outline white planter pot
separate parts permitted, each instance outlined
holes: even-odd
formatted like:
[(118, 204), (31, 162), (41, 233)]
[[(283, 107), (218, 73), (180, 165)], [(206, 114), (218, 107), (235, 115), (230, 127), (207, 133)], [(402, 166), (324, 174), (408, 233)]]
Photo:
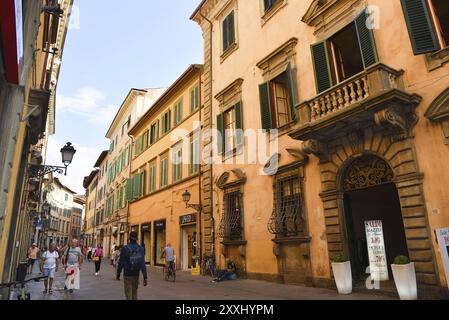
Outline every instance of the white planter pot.
[(352, 293), (352, 279), (351, 266), (350, 261), (346, 261), (348, 262), (338, 263), (332, 262), (332, 268), (335, 280), (339, 294), (348, 294)]
[(406, 265), (398, 265), (392, 264), (391, 266), (394, 279), (395, 283), (399, 296), (401, 300), (417, 300), (417, 287), (415, 269), (413, 262)]

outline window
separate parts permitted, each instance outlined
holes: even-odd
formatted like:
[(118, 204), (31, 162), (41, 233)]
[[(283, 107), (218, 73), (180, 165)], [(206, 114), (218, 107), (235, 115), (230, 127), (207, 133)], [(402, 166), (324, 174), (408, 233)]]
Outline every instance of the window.
[(147, 149), (149, 144), (149, 130), (146, 130), (143, 135), (142, 148), (143, 151)]
[(416, 55), (433, 52), (443, 49), (449, 46), (449, 2), (446, 0), (401, 0), (411, 40), (414, 53)]
[(276, 4), (278, 0), (264, 0), (264, 6), (265, 12), (269, 11), (274, 5), (275, 4)]
[(345, 80), (361, 72), (378, 61), (374, 38), (372, 30), (368, 24), (370, 21), (368, 14), (365, 9), (355, 20), (355, 21), (325, 41), (315, 44), (311, 46), (316, 81), (317, 91), (320, 93)]
[(191, 138), (190, 141), (190, 147), (189, 168), (189, 175), (192, 175), (198, 173), (200, 164), (199, 153), (200, 153), (199, 142), (199, 135), (196, 133), (194, 133)]
[(222, 44), (223, 46), (222, 51), (225, 52), (233, 45), (235, 44), (235, 15), (234, 11), (231, 11), (225, 18), (222, 23)]
[(127, 122), (127, 128), (129, 129), (131, 125), (131, 115), (129, 115)]
[(239, 186), (238, 188), (225, 190), (224, 196), (223, 211), (222, 219), (220, 223), (219, 232), (219, 236), (225, 240), (243, 240), (243, 221), (242, 194)]
[(135, 155), (138, 156), (142, 153), (143, 149), (143, 135), (142, 135), (138, 137), (135, 143)]
[(182, 165), (183, 167), (182, 158), (182, 143), (181, 145), (175, 146), (173, 150), (173, 159), (172, 157), (173, 165), (173, 182), (177, 182), (181, 180), (182, 178)]
[(154, 161), (150, 163), (149, 174), (149, 192), (155, 192), (156, 190), (156, 182), (157, 168), (156, 161)]
[(220, 154), (224, 152), (226, 154), (233, 152), (238, 148), (242, 147), (243, 143), (243, 125), (242, 106), (241, 101), (235, 105), (227, 109), (222, 113), (217, 116), (217, 130), (221, 137), (218, 137), (217, 141), (218, 145), (218, 153)]
[(301, 180), (300, 176), (295, 172), (287, 172), (276, 177), (274, 195), (275, 202), (274, 211), (269, 223), (268, 228), (270, 232), (278, 237), (283, 237), (300, 236), (304, 231), (304, 222), (302, 216)]
[(156, 122), (151, 125), (150, 132), (150, 145), (154, 144), (159, 138), (159, 120), (156, 121)]
[(259, 86), (261, 109), (262, 129), (272, 129), (281, 128), (293, 121), (296, 120), (296, 87), (294, 79), (294, 73), (290, 64), (289, 64), (286, 71), (272, 80)]
[(200, 106), (200, 101), (199, 85), (197, 85), (191, 89), (190, 94), (190, 109), (191, 113), (192, 113), (198, 110)]
[(182, 100), (178, 102), (177, 102), (174, 107), (174, 124), (175, 126), (179, 124), (182, 120), (183, 114), (182, 116), (182, 111), (183, 105)]
[(166, 155), (161, 156), (160, 165), (160, 186), (161, 188), (167, 186), (168, 184), (168, 154), (164, 154)]
[(166, 134), (170, 129), (171, 127), (171, 112), (169, 109), (162, 117), (162, 135)]

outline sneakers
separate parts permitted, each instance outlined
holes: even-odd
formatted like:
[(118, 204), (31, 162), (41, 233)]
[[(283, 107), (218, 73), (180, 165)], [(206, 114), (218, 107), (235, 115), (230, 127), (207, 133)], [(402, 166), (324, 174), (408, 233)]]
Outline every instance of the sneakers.
[(95, 276), (98, 276), (100, 274), (97, 272), (96, 271)]
[(44, 289), (43, 294), (47, 294), (47, 290), (45, 290)]

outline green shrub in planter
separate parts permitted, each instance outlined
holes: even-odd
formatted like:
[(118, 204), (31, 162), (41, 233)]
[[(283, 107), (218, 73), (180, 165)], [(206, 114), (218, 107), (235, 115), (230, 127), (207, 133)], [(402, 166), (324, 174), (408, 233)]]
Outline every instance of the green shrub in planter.
[(397, 256), (394, 260), (393, 264), (398, 265), (405, 265), (410, 263), (410, 259), (406, 256), (402, 255), (401, 256)]
[(347, 257), (343, 254), (338, 254), (334, 257), (333, 262), (336, 263), (343, 263), (348, 261)]

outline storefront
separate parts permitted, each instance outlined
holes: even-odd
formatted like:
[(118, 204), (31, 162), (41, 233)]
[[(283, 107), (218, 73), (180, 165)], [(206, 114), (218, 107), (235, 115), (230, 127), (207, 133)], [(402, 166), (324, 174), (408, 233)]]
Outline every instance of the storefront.
[(145, 250), (145, 261), (147, 264), (151, 264), (151, 223), (141, 224), (141, 243)]
[(180, 261), (181, 265), (180, 266), (182, 270), (186, 270), (191, 269), (194, 264), (197, 253), (197, 235), (196, 218), (196, 214), (191, 214), (187, 215), (180, 216), (180, 254)]
[(154, 259), (155, 265), (161, 266), (164, 265), (164, 259), (161, 259), (161, 256), (164, 249), (166, 245), (166, 220), (162, 220), (154, 222)]

